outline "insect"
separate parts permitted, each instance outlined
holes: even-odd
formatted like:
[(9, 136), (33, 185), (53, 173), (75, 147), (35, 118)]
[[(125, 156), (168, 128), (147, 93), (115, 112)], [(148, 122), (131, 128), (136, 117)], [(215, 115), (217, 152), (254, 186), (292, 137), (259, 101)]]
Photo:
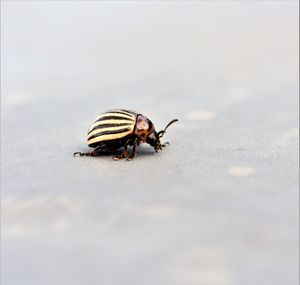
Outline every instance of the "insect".
[[(93, 122), (88, 130), (87, 139), (88, 146), (94, 148), (94, 149), (89, 152), (84, 153), (75, 151), (74, 156), (97, 156), (99, 151), (114, 151), (120, 148), (125, 147), (122, 153), (114, 157), (115, 160), (126, 158), (129, 160), (133, 159), (136, 153), (136, 146), (142, 143), (147, 143), (154, 148), (157, 153), (163, 147), (168, 143), (161, 144), (160, 140), (166, 132), (166, 129), (172, 124), (179, 120), (175, 119), (168, 123), (164, 130), (157, 132), (152, 122), (147, 117), (140, 113), (135, 111), (123, 109), (113, 109), (105, 112), (98, 116)], [(128, 151), (128, 146), (133, 146), (131, 154)]]

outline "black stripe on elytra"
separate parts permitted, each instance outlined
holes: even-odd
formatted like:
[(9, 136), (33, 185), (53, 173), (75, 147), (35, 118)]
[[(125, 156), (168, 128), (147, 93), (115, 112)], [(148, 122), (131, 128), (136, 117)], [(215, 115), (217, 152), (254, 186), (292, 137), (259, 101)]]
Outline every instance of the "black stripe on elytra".
[(97, 137), (104, 135), (109, 135), (121, 133), (126, 132), (131, 130), (131, 128), (125, 128), (117, 130), (106, 131), (100, 132), (91, 136), (88, 140), (91, 140)]
[(135, 116), (139, 114), (140, 113), (136, 113), (136, 112), (124, 109), (119, 110), (125, 112), (126, 112), (131, 114)]
[(108, 120), (122, 120), (129, 121), (133, 121), (132, 118), (128, 118), (116, 116), (106, 116), (102, 117), (95, 121), (94, 123), (96, 122)]
[(127, 115), (129, 116), (136, 115), (136, 113), (126, 110), (109, 110), (105, 112), (108, 113), (115, 113)]
[(103, 124), (95, 126), (89, 133), (90, 133), (95, 130), (105, 128), (114, 127), (129, 126), (133, 124), (131, 123), (119, 123), (121, 124), (114, 123), (116, 124), (110, 123), (112, 124)]

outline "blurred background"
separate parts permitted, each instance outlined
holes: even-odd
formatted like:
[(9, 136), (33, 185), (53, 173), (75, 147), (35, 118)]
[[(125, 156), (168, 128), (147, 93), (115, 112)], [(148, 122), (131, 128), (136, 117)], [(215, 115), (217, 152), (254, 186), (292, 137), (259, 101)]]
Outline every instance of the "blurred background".
[[(299, 139), (298, 84), (299, 70), (299, 1), (46, 1), (1, 1), (1, 285), (127, 284), (132, 285), (296, 285), (299, 281), (299, 207), (298, 203)], [(140, 146), (135, 159), (131, 162), (111, 160), (112, 155), (72, 158), (74, 151), (87, 151), (86, 132), (93, 118), (110, 108), (128, 108), (138, 110), (151, 119), (158, 131), (174, 118), (180, 119), (168, 131), (164, 138), (171, 144), (157, 155), (149, 145)]]

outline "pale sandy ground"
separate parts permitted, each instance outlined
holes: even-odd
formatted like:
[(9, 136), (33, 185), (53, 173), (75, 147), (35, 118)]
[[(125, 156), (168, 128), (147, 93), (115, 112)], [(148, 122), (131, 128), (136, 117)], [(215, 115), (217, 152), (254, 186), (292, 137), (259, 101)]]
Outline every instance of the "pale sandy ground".
[[(1, 285), (128, 285), (298, 285), (298, 151), (298, 1), (249, 1), (215, 2), (193, 1), (136, 2), (24, 1), (3, 1), (1, 14), (2, 80), (1, 129), (2, 202)], [(151, 118), (159, 130), (172, 118), (181, 119), (165, 134), (170, 146), (158, 155), (146, 145), (139, 149), (136, 159), (131, 162), (114, 162), (109, 155), (96, 158), (72, 158), (72, 152), (89, 150), (85, 143), (86, 130), (92, 119), (102, 111), (115, 107), (125, 107), (139, 110)]]

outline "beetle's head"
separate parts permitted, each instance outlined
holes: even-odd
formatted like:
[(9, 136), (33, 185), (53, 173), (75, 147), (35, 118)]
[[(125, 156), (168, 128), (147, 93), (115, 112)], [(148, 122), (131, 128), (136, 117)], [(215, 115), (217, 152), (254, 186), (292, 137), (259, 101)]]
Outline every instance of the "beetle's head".
[(155, 151), (159, 151), (157, 150), (161, 149), (161, 147), (160, 138), (158, 134), (155, 130), (147, 137), (146, 142), (147, 143), (151, 145), (151, 146), (155, 148)]
[(162, 150), (162, 146), (163, 146), (160, 141), (160, 137), (161, 139), (166, 132), (166, 129), (172, 124), (177, 121), (179, 120), (177, 119), (175, 119), (168, 123), (164, 130), (157, 132), (155, 130), (147, 137), (146, 142), (152, 146), (153, 146), (156, 152), (159, 150)]

